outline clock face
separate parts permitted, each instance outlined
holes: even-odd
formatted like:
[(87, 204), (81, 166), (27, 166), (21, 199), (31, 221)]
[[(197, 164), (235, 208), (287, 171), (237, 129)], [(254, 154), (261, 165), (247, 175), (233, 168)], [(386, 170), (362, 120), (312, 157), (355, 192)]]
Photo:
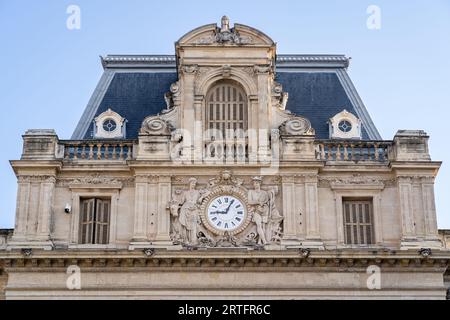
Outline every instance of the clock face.
[(215, 198), (210, 202), (207, 208), (207, 214), (208, 222), (217, 229), (223, 231), (231, 231), (237, 228), (243, 224), (245, 219), (245, 208), (242, 202), (237, 198), (233, 196), (229, 195), (223, 195)]

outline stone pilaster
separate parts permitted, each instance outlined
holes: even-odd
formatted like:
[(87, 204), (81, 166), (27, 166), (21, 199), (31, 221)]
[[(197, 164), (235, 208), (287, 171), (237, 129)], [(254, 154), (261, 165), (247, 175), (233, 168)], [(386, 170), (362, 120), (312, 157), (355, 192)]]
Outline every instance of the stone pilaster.
[(50, 234), (51, 232), (50, 228), (51, 222), (52, 207), (54, 195), (56, 178), (54, 177), (48, 177), (45, 181), (41, 183), (40, 188), (40, 192), (38, 212), (37, 230), (36, 235), (36, 239), (40, 241), (49, 241), (51, 236)]
[(417, 239), (415, 232), (414, 218), (413, 211), (413, 205), (412, 182), (410, 177), (398, 177), (398, 187), (399, 197), (400, 211), (402, 227), (402, 246), (405, 245), (409, 242), (415, 242)]
[(12, 238), (8, 245), (8, 249), (23, 248), (39, 248), (48, 250), (52, 249), (53, 245), (51, 241), (51, 220), (53, 199), (56, 179), (55, 176), (45, 175), (18, 175), (18, 187), (16, 213), (16, 221), (14, 233)]
[(288, 246), (301, 246), (297, 235), (297, 213), (298, 209), (296, 205), (296, 199), (297, 195), (295, 193), (296, 186), (295, 185), (295, 177), (291, 176), (282, 176), (282, 187), (283, 209), (284, 220), (283, 221), (283, 236), (282, 245)]
[(269, 95), (270, 97), (269, 79), (271, 68), (267, 65), (257, 65), (254, 70), (257, 76), (258, 90), (258, 157), (260, 161), (267, 161), (270, 156), (270, 150), (268, 138), (269, 138), (269, 127), (270, 111), (271, 109)]
[(203, 95), (196, 95), (194, 99), (194, 114), (195, 118), (193, 135), (194, 135), (193, 139), (194, 151), (194, 162), (201, 163), (203, 156), (203, 151), (204, 145), (203, 141), (204, 119), (202, 119), (202, 112), (204, 97)]
[(150, 244), (149, 243), (147, 236), (148, 206), (147, 204), (148, 202), (147, 195), (148, 197), (148, 183), (145, 177), (140, 176), (136, 176), (135, 195), (134, 221), (133, 236), (130, 245), (133, 247), (144, 245), (143, 246)]
[(318, 202), (318, 180), (317, 175), (305, 175), (305, 209), (306, 231), (306, 236), (305, 241), (302, 242), (303, 246), (308, 247), (314, 247), (318, 248), (323, 249), (323, 243), (321, 239), (320, 230), (320, 222)]
[(181, 118), (181, 127), (183, 130), (183, 137), (182, 156), (183, 160), (188, 161), (192, 160), (193, 156), (194, 148), (195, 117), (194, 102), (195, 104), (194, 93), (195, 77), (198, 69), (198, 65), (182, 65), (181, 68), (183, 81), (182, 92), (183, 101), (182, 104), (183, 106)]
[(171, 176), (160, 176), (158, 182), (158, 191), (157, 204), (157, 233), (154, 241), (152, 241), (152, 246), (165, 246), (172, 245), (173, 243), (170, 238), (170, 214), (168, 210), (168, 205), (171, 198)]

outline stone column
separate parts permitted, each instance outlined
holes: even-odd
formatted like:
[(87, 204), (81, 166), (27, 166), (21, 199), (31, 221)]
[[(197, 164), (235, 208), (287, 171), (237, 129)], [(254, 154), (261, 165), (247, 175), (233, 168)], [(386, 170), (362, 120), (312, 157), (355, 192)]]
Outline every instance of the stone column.
[(317, 175), (311, 175), (305, 175), (305, 209), (306, 231), (306, 239), (302, 244), (306, 247), (313, 247), (323, 249), (323, 243), (321, 239), (320, 232), (320, 228), (318, 200), (318, 182)]

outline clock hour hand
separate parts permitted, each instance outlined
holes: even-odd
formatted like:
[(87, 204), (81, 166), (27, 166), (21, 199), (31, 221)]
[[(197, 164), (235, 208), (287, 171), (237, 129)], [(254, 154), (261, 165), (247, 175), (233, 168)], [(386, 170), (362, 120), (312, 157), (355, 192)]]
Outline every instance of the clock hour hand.
[(228, 212), (224, 211), (216, 211), (214, 212), (209, 213), (211, 214), (225, 214)]

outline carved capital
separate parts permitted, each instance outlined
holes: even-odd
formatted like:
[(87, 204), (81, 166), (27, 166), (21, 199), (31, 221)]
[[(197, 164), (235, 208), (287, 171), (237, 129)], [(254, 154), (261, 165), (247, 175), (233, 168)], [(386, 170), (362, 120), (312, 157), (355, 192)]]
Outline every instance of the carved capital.
[(267, 74), (271, 72), (271, 66), (269, 65), (255, 65), (254, 68), (254, 72), (257, 74)]
[(182, 67), (182, 71), (187, 74), (195, 74), (198, 70), (198, 65), (183, 65)]

